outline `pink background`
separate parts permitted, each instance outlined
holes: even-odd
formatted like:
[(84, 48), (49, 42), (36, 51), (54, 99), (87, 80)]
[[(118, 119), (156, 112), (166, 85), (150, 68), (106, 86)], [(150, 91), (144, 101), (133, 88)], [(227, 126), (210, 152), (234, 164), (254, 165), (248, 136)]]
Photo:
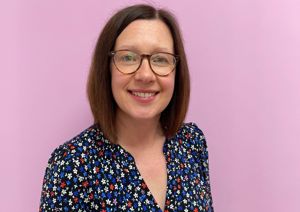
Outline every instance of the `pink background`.
[(92, 51), (99, 33), (104, 23), (115, 10), (134, 2), (151, 2), (157, 6), (165, 6), (175, 13), (182, 27), (192, 78), (192, 97), (187, 121), (195, 121), (206, 135), (209, 149), (211, 182), (215, 209), (220, 212), (279, 212), (283, 211), (296, 212), (300, 211), (300, 92), (300, 2), (295, 0), (262, 0), (166, 1), (77, 1), (55, 0), (39, 1), (28, 0), (0, 2), (0, 24), (1, 28), (0, 45), (1, 76), (0, 81), (1, 102), (0, 117), (1, 140), (0, 211), (37, 211), (38, 207), (43, 177), (48, 158), (55, 147), (73, 137), (92, 123), (91, 115), (85, 92), (85, 85)]

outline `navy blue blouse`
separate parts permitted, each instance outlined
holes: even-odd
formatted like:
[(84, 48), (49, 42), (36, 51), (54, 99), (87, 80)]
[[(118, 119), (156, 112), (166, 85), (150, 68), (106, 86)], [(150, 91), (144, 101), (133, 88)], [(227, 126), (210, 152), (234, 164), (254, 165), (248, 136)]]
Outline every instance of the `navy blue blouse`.
[[(139, 172), (135, 163), (133, 156), (118, 144), (113, 144), (105, 138), (103, 134), (97, 125), (93, 125), (74, 138), (57, 148), (52, 154), (47, 167), (43, 182), (40, 206), (39, 211), (98, 211), (102, 212), (119, 211), (145, 211), (162, 212)], [(167, 165), (167, 191), (164, 212), (178, 211), (191, 212), (195, 212), (206, 211), (213, 212), (211, 192), (209, 178), (208, 155), (205, 137), (200, 129), (193, 123), (184, 124), (175, 136), (166, 140), (163, 149)]]

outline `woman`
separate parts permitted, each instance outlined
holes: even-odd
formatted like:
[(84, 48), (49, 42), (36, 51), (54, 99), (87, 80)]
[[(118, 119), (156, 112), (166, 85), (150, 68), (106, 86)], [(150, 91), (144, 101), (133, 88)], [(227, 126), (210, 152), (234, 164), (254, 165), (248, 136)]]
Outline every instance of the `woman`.
[(95, 124), (55, 150), (50, 158), (44, 179), (40, 207), (40, 211), (213, 211), (209, 180), (208, 161), (208, 156), (205, 139), (201, 130), (193, 123), (183, 124), (189, 101), (189, 74), (183, 45), (178, 25), (174, 17), (167, 10), (158, 10), (148, 5), (136, 5), (120, 10), (110, 19), (100, 34), (94, 53), (88, 81), (88, 95), (95, 122)]

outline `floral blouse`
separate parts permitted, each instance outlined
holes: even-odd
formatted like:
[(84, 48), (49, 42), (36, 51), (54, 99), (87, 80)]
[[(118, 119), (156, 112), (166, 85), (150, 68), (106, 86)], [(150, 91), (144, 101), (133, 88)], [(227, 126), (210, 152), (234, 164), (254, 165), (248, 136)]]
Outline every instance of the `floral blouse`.
[[(162, 212), (138, 170), (133, 156), (119, 145), (112, 143), (106, 139), (97, 125), (93, 125), (74, 138), (57, 148), (52, 154), (47, 166), (43, 182), (39, 211), (97, 211), (101, 212), (122, 211), (145, 211)], [(213, 212), (211, 192), (209, 178), (208, 155), (205, 137), (200, 129), (193, 123), (184, 124), (174, 137), (166, 139), (164, 144), (163, 151), (166, 159), (167, 167), (167, 191), (164, 212), (178, 211), (191, 212), (200, 212), (204, 211)]]

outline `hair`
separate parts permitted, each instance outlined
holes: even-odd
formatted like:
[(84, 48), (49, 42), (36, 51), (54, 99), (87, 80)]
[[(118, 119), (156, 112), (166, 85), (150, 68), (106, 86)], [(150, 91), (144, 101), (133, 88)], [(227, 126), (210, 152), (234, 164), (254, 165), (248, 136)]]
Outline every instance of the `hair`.
[(116, 40), (123, 30), (131, 23), (136, 20), (161, 20), (167, 25), (172, 35), (174, 46), (174, 53), (179, 56), (179, 61), (176, 67), (175, 82), (173, 95), (168, 105), (161, 114), (160, 119), (160, 123), (166, 137), (171, 137), (176, 134), (176, 133), (183, 124), (188, 108), (190, 92), (190, 83), (189, 72), (182, 38), (179, 26), (173, 14), (169, 11), (162, 9), (156, 9), (150, 5), (140, 4), (138, 5), (130, 6), (120, 10), (110, 18), (104, 27), (98, 39), (95, 47), (88, 78), (87, 87), (87, 93), (91, 109), (94, 119), (94, 123), (99, 125), (105, 136), (107, 138), (112, 142), (116, 142), (117, 138), (116, 134), (116, 110), (118, 106), (113, 97), (111, 86), (111, 78), (110, 67), (111, 59), (109, 56), (109, 52), (113, 50)]

